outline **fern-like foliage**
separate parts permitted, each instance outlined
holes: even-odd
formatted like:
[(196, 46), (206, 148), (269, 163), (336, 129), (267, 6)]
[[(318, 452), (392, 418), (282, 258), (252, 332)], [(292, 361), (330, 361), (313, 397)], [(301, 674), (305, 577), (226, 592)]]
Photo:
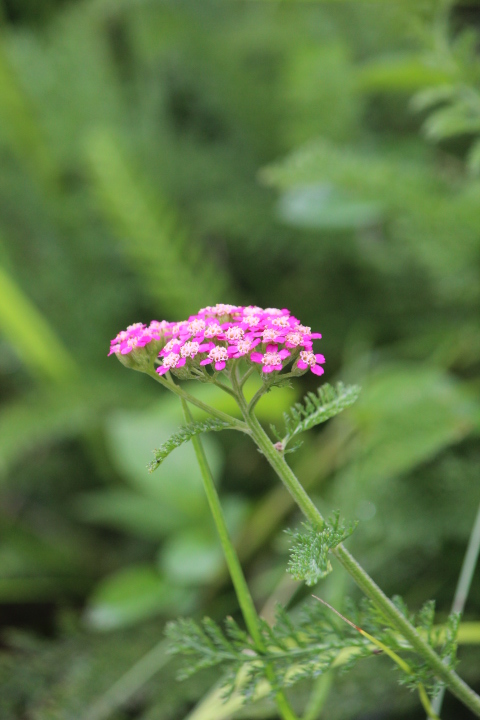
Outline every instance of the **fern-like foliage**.
[[(261, 620), (261, 629), (265, 650), (261, 653), (249, 637), (231, 617), (226, 620), (224, 630), (208, 617), (198, 623), (191, 619), (183, 619), (167, 624), (166, 633), (170, 640), (170, 652), (186, 655), (188, 661), (180, 672), (179, 679), (184, 679), (204, 668), (220, 666), (224, 672), (223, 683), (226, 699), (235, 691), (242, 693), (246, 701), (253, 700), (261, 682), (269, 681), (273, 692), (279, 688), (289, 686), (300, 680), (317, 677), (334, 666), (347, 671), (358, 659), (378, 653), (378, 649), (356, 630), (356, 626), (366, 631), (406, 659), (411, 670), (409, 674), (400, 670), (399, 682), (413, 688), (422, 683), (430, 695), (435, 695), (439, 686), (432, 672), (369, 600), (365, 599), (357, 606), (347, 599), (345, 614), (354, 626), (343, 622), (322, 604), (310, 601), (294, 619), (279, 607), (273, 628)], [(436, 652), (451, 668), (455, 665), (456, 639), (459, 617), (452, 614), (445, 625), (434, 626), (434, 603), (428, 602), (416, 615), (410, 614), (400, 597), (393, 601), (410, 619)], [(275, 679), (272, 686), (271, 677), (272, 670)]]
[(190, 619), (183, 619), (167, 624), (166, 633), (171, 643), (171, 652), (187, 655), (188, 661), (180, 672), (179, 679), (184, 679), (206, 667), (221, 666), (225, 673), (223, 680), (226, 698), (235, 690), (240, 691), (247, 701), (252, 699), (260, 682), (268, 680), (268, 668), (273, 671), (275, 679), (273, 690), (291, 685), (302, 679), (317, 677), (335, 664), (349, 662), (371, 654), (371, 646), (364, 638), (347, 625), (339, 627), (331, 613), (318, 603), (310, 603), (295, 623), (283, 609), (278, 609), (275, 625), (271, 627), (261, 620), (261, 630), (266, 650), (260, 653), (254, 643), (231, 617), (226, 620), (224, 630), (208, 617), (198, 623)]
[(228, 429), (235, 429), (229, 423), (214, 419), (208, 419), (203, 421), (190, 423), (181, 428), (178, 432), (173, 434), (170, 438), (157, 449), (153, 450), (155, 458), (147, 467), (149, 472), (153, 472), (173, 450), (192, 439), (196, 435), (207, 432), (216, 432)]
[(334, 387), (327, 383), (322, 386), (317, 390), (317, 394), (310, 392), (304, 397), (303, 403), (296, 403), (288, 412), (283, 414), (286, 432), (281, 442), (284, 449), (293, 438), (303, 432), (335, 416), (353, 404), (358, 398), (360, 391), (360, 387), (356, 385), (346, 386), (341, 382)]
[(340, 523), (338, 510), (324, 525), (321, 532), (310, 523), (302, 523), (304, 530), (300, 532), (296, 531), (287, 531), (293, 542), (290, 552), (290, 558), (287, 570), (295, 580), (303, 580), (309, 586), (313, 586), (332, 571), (332, 566), (328, 556), (331, 551), (352, 534), (357, 524), (356, 522), (346, 526)]
[[(426, 602), (417, 613), (410, 613), (402, 598), (396, 596), (393, 601), (399, 609), (419, 631), (422, 636), (437, 653), (446, 665), (454, 670), (457, 664), (457, 636), (461, 615), (457, 613), (452, 613), (444, 625), (434, 625), (435, 611), (435, 602), (431, 600)], [(435, 676), (423, 659), (415, 655), (408, 658), (408, 663), (412, 670), (412, 675), (401, 674), (399, 682), (414, 689), (419, 683), (423, 684), (430, 696), (434, 697), (443, 685)], [(393, 629), (378, 612), (370, 607), (370, 615), (374, 626), (383, 630), (384, 637), (392, 646), (397, 637)]]
[(226, 273), (199, 243), (192, 240), (188, 231), (174, 207), (158, 188), (152, 189), (115, 133), (109, 130), (97, 130), (88, 135), (86, 147), (92, 178), (102, 211), (117, 235), (122, 238), (122, 243), (125, 253), (145, 280), (152, 297), (160, 300), (162, 308), (173, 316), (191, 313), (191, 307), (202, 307), (213, 299), (227, 294), (232, 297)]
[[(420, 684), (424, 686), (428, 694), (433, 698), (443, 686), (422, 658), (415, 653), (404, 639), (399, 635), (387, 618), (367, 600), (363, 600), (358, 611), (351, 606), (348, 611), (352, 620), (398, 653), (403, 654), (411, 670), (410, 674), (405, 673), (399, 667), (399, 683), (414, 689)], [(452, 613), (443, 625), (434, 625), (435, 609), (435, 601), (427, 601), (417, 613), (411, 613), (401, 597), (397, 596), (392, 599), (397, 608), (416, 628), (422, 636), (435, 651), (448, 667), (454, 669), (457, 664), (457, 634), (461, 616), (457, 613)]]

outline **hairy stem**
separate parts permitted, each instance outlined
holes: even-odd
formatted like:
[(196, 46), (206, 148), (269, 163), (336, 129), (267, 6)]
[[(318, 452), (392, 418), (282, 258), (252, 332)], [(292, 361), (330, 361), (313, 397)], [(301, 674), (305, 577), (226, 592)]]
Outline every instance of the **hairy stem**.
[[(260, 653), (265, 653), (266, 648), (260, 628), (259, 619), (234, 546), (229, 534), (219, 499), (201, 440), (195, 435), (191, 440), (193, 445), (201, 473), (208, 502), (216, 527), (230, 574), (246, 626)], [(298, 720), (283, 691), (279, 690), (275, 694), (277, 706), (283, 720)], [(193, 421), (187, 402), (182, 397), (181, 401), (186, 421), (188, 423)], [(267, 668), (267, 677), (273, 688), (275, 681), (273, 670)]]
[[(453, 671), (446, 666), (437, 654), (420, 635), (414, 627), (395, 606), (342, 544), (332, 551), (360, 588), (365, 594), (412, 646), (412, 647), (425, 661), (438, 678), (442, 680), (454, 695), (473, 711), (476, 716), (480, 718), (480, 697)], [(324, 519), (285, 460), (272, 443), (257, 419), (247, 406), (245, 399), (238, 388), (237, 400), (244, 416), (245, 421), (250, 429), (252, 438), (282, 481), (304, 514), (320, 531), (324, 525)]]

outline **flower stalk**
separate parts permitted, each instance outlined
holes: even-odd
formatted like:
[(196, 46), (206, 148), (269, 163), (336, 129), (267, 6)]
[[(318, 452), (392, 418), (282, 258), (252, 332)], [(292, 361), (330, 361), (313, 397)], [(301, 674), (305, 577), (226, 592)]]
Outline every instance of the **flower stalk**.
[[(264, 653), (266, 648), (259, 624), (259, 618), (236, 552), (234, 545), (230, 537), (221, 505), (201, 440), (197, 437), (192, 437), (192, 442), (202, 477), (207, 499), (222, 547), (224, 555), (246, 626), (252, 638), (259, 653)], [(298, 720), (286, 697), (282, 690), (278, 690), (275, 695), (276, 704), (283, 720)], [(191, 423), (193, 419), (185, 399), (181, 398), (182, 406), (186, 422)], [(270, 668), (267, 675), (271, 685), (276, 686), (273, 672)]]

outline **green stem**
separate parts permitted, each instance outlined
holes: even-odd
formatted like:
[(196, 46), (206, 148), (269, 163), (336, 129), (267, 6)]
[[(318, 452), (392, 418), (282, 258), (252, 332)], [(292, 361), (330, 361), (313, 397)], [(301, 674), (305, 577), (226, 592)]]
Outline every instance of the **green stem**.
[[(453, 671), (445, 666), (437, 654), (419, 634), (412, 624), (408, 621), (344, 547), (340, 544), (333, 552), (363, 592), (408, 641), (416, 652), (421, 655), (437, 677), (441, 679), (455, 696), (471, 709), (476, 716), (480, 718), (480, 697)], [(323, 529), (324, 519), (305, 491), (293, 472), (270, 440), (255, 416), (249, 410), (243, 395), (239, 392), (237, 399), (244, 415), (244, 419), (250, 429), (252, 438), (289, 491), (304, 514), (314, 526)]]
[[(374, 637), (366, 631), (360, 629), (361, 634), (363, 635), (386, 654), (408, 675), (413, 676), (413, 672), (410, 666), (396, 653), (388, 646)], [(418, 690), (421, 702), (427, 714), (427, 717), (433, 720), (439, 720), (438, 716), (432, 708), (428, 695), (424, 686), (422, 683), (417, 683), (417, 690)]]
[(329, 670), (316, 679), (314, 687), (302, 720), (317, 720), (318, 717), (324, 706), (330, 692), (333, 682), (334, 674), (331, 669)]
[[(312, 596), (321, 602), (354, 629), (366, 638), (375, 646), (391, 658), (407, 675), (413, 677), (414, 673), (412, 669), (405, 660), (401, 657), (388, 646), (354, 623), (343, 615), (331, 605), (324, 600), (314, 595)], [(434, 712), (431, 706), (429, 698), (424, 686), (421, 682), (416, 684), (419, 693), (421, 702), (428, 716), (432, 720), (440, 720)]]
[(252, 412), (254, 408), (257, 403), (261, 398), (268, 390), (268, 385), (262, 385), (257, 391), (248, 404), (247, 409), (248, 409), (248, 413), (252, 413)]
[[(198, 437), (194, 435), (191, 440), (200, 469), (209, 506), (215, 523), (232, 581), (247, 628), (259, 652), (266, 653), (266, 646), (260, 628), (259, 619), (234, 546), (230, 538), (218, 495), (208, 463), (202, 443)], [(284, 720), (297, 720), (296, 716), (289, 704), (284, 692), (280, 690), (276, 692), (276, 703), (281, 715)], [(186, 399), (182, 398), (181, 400), (185, 418), (188, 423), (193, 421)], [(273, 688), (275, 679), (272, 669), (267, 667), (267, 677)]]

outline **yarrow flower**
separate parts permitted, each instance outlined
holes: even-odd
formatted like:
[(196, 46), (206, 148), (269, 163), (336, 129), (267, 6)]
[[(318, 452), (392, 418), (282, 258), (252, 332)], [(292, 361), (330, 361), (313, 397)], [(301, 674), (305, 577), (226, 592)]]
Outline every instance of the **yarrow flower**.
[(116, 354), (123, 363), (141, 370), (152, 367), (152, 360), (157, 363), (156, 372), (161, 376), (170, 371), (184, 378), (208, 379), (212, 373), (228, 371), (240, 357), (258, 367), (264, 377), (273, 377), (290, 366), (290, 372), (297, 376), (310, 369), (316, 375), (323, 374), (324, 356), (313, 352), (313, 341), (322, 338), (321, 333), (315, 333), (292, 315), (288, 309), (270, 308), (263, 309), (257, 306), (240, 306), (221, 303), (201, 309), (197, 314), (179, 322), (158, 321), (154, 320), (148, 326), (142, 323), (134, 323), (119, 333), (111, 342), (109, 355)]
[(321, 364), (325, 363), (325, 357), (321, 354), (315, 354), (310, 351), (301, 351), (299, 358), (297, 362), (297, 367), (301, 369), (306, 369), (310, 368), (313, 373), (320, 376), (324, 373), (324, 369), (321, 366)]
[(250, 359), (254, 362), (264, 364), (263, 371), (265, 373), (269, 373), (273, 371), (281, 371), (283, 367), (282, 361), (292, 353), (285, 349), (279, 350), (277, 344), (268, 344), (265, 353), (255, 352), (250, 355)]

